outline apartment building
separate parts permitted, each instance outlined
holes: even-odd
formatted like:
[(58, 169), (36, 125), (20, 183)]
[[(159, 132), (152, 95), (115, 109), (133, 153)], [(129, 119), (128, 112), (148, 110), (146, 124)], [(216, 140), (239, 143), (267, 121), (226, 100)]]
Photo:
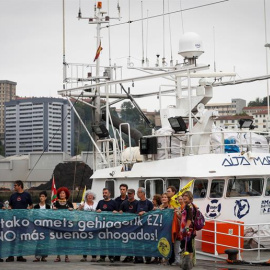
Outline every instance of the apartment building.
[(253, 116), (235, 115), (228, 115), (224, 116), (220, 116), (215, 119), (215, 124), (218, 128), (219, 127), (226, 129), (238, 129), (239, 125), (239, 120), (242, 119), (249, 119), (254, 121), (254, 120)]
[(266, 106), (255, 106), (253, 107), (245, 107), (243, 108), (243, 112), (245, 112), (249, 115), (252, 115), (254, 118), (254, 124), (257, 128), (256, 129), (261, 131), (265, 131), (267, 129), (268, 111), (268, 107)]
[(73, 113), (67, 100), (56, 98), (19, 98), (5, 103), (5, 152), (6, 156), (25, 154), (32, 152), (65, 152), (71, 155), (73, 154)]
[(4, 138), (5, 131), (4, 126), (4, 122), (5, 116), (4, 118), (5, 112), (5, 102), (15, 99), (16, 93), (16, 87), (17, 83), (12, 81), (4, 80), (0, 80), (0, 140), (3, 140)]
[(233, 99), (232, 98), (231, 103), (210, 103), (205, 105), (205, 108), (208, 109), (216, 110), (218, 111), (220, 116), (233, 115), (242, 113), (243, 108), (246, 106), (246, 100), (240, 99)]

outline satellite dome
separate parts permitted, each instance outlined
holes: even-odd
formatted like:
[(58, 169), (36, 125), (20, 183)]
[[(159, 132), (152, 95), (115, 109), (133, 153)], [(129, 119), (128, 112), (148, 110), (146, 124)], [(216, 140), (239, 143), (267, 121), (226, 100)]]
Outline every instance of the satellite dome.
[(204, 54), (201, 37), (197, 34), (193, 32), (187, 32), (181, 36), (179, 43), (179, 51), (178, 53), (185, 58), (195, 58), (199, 57), (203, 52)]

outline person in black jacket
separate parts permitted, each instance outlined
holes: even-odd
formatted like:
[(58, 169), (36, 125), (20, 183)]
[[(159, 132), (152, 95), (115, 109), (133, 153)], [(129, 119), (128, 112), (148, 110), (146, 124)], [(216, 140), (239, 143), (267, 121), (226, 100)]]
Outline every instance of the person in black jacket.
[[(48, 204), (46, 204), (47, 196), (47, 192), (45, 191), (41, 191), (39, 194), (39, 196), (40, 202), (34, 206), (34, 209), (50, 209), (50, 205)], [(44, 262), (48, 261), (46, 259), (47, 255), (41, 255), (43, 256), (36, 255), (34, 260), (32, 261), (35, 262), (40, 262), (40, 261)]]
[(41, 191), (39, 194), (39, 196), (40, 202), (34, 206), (34, 209), (50, 209), (50, 205), (46, 203), (47, 197), (47, 192), (45, 191)]
[[(57, 191), (57, 196), (58, 200), (53, 204), (53, 209), (64, 209), (73, 210), (73, 204), (69, 201), (68, 200), (70, 195), (70, 191), (65, 187), (60, 187)], [(60, 255), (57, 255), (57, 258), (53, 261), (56, 262), (60, 262), (61, 260)], [(70, 262), (68, 255), (65, 255), (65, 262)]]

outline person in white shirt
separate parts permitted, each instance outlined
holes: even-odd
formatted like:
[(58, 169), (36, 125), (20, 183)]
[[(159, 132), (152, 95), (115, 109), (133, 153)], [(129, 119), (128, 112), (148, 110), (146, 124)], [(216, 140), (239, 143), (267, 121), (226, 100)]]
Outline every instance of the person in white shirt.
[[(86, 190), (84, 200), (84, 202), (79, 205), (78, 210), (89, 211), (96, 211), (96, 208), (98, 203), (95, 201), (96, 197), (95, 193), (94, 193), (90, 190)], [(79, 261), (83, 262), (86, 262), (87, 260), (87, 255), (83, 255), (83, 258)], [(92, 262), (96, 262), (96, 257), (97, 256), (93, 255), (91, 261)]]

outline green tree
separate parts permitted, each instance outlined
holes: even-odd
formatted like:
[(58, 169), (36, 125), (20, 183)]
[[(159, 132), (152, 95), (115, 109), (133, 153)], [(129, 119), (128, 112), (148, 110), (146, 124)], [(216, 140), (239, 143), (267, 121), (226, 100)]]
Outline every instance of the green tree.
[(267, 106), (267, 96), (261, 99), (258, 97), (257, 97), (255, 101), (251, 101), (248, 103), (248, 107), (263, 106)]
[(126, 122), (130, 123), (133, 127), (139, 124), (140, 124), (141, 120), (140, 114), (137, 109), (133, 106), (131, 102), (127, 101), (128, 102), (123, 102), (121, 106), (121, 119)]

